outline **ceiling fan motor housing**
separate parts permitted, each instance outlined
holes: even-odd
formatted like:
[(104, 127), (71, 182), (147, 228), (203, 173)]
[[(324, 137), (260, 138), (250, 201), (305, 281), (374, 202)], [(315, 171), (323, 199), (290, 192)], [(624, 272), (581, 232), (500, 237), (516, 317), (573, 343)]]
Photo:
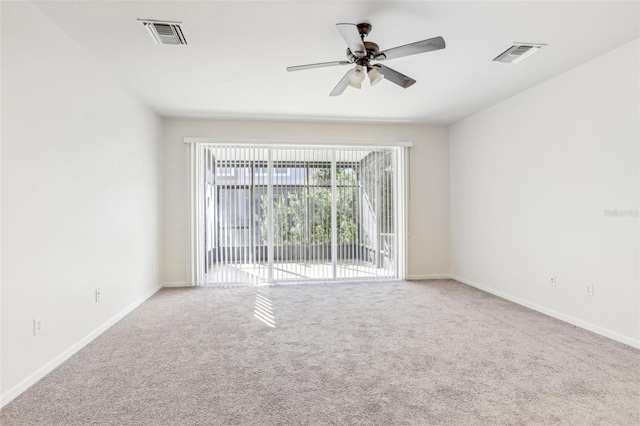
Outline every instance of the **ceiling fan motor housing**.
[[(366, 49), (367, 53), (365, 56), (359, 57), (353, 54), (348, 47), (346, 53), (347, 55), (347, 59), (351, 62), (360, 64), (365, 65), (370, 60), (375, 58), (379, 51), (379, 47), (375, 42), (364, 41), (364, 45)], [(365, 61), (365, 64), (360, 62)]]

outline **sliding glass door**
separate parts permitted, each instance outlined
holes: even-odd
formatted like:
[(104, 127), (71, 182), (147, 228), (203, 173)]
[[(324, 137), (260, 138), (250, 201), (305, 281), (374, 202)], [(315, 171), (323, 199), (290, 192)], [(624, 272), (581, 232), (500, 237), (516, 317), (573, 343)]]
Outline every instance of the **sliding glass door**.
[(274, 282), (391, 279), (402, 277), (404, 255), (399, 244), (405, 240), (398, 234), (404, 209), (398, 202), (398, 193), (403, 191), (401, 148), (327, 147), (292, 147), (192, 144), (192, 273), (194, 282), (199, 285), (255, 284)]

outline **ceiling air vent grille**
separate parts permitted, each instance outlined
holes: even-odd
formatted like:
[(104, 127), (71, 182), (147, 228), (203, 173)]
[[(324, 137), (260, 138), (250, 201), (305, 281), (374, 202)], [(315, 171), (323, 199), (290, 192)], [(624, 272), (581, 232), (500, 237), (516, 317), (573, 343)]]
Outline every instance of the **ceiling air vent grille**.
[(502, 53), (492, 60), (492, 61), (507, 63), (517, 63), (532, 55), (545, 45), (544, 44), (518, 43), (512, 46)]
[(157, 44), (180, 45), (186, 45), (187, 43), (184, 33), (181, 27), (181, 22), (160, 21), (150, 20), (139, 20), (139, 21), (147, 31), (153, 41)]

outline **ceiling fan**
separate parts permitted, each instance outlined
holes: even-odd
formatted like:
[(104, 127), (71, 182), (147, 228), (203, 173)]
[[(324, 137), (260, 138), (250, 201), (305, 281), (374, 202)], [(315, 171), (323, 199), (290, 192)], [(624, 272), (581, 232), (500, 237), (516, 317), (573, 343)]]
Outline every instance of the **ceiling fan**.
[(348, 86), (360, 89), (365, 77), (365, 69), (372, 86), (384, 78), (404, 88), (408, 88), (417, 81), (381, 64), (373, 64), (372, 61), (382, 61), (422, 53), (438, 50), (445, 48), (445, 40), (441, 37), (436, 37), (380, 51), (379, 46), (375, 43), (364, 40), (373, 27), (367, 23), (354, 24), (346, 23), (340, 23), (335, 25), (349, 47), (346, 52), (347, 60), (327, 62), (287, 67), (287, 71), (297, 71), (310, 69), (343, 65), (356, 64), (355, 68), (349, 70), (329, 95), (336, 96), (341, 95)]

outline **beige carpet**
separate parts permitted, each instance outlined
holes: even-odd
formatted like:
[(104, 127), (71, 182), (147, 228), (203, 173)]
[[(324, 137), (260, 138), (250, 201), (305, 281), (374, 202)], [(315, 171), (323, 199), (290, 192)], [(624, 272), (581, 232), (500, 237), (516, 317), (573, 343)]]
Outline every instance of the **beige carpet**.
[(571, 424), (640, 425), (640, 355), (639, 351), (452, 281), (432, 281), (416, 283), (326, 284), (276, 286), (267, 288), (191, 289), (164, 289), (3, 409), (0, 414), (1, 425), (212, 425), (219, 424), (290, 425), (313, 424), (421, 425), (430, 424)]

